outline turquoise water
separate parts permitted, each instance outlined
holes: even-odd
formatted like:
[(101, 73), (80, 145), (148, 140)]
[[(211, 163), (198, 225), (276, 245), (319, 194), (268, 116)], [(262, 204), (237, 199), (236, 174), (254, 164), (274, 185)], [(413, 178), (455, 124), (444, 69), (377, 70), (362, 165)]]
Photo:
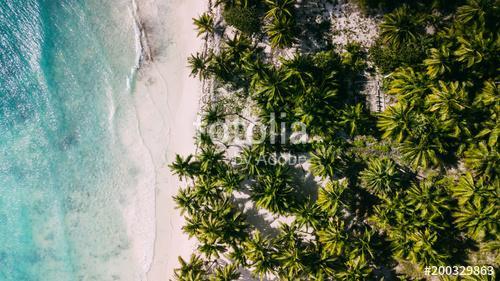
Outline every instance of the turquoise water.
[(66, 0), (1, 0), (0, 5), (0, 281), (134, 280), (134, 268), (121, 211), (127, 184), (133, 180), (127, 171), (134, 167), (123, 158), (124, 152), (117, 137), (120, 117), (126, 109), (131, 95), (128, 85), (137, 59), (128, 1)]

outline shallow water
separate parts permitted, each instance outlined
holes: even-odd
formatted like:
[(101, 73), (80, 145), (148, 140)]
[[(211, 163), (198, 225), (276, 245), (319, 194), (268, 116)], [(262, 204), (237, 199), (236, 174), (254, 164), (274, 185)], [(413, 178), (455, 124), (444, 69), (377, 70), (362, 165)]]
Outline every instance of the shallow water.
[(128, 115), (131, 108), (131, 95), (130, 86), (137, 59), (130, 0), (1, 0), (0, 5), (0, 280), (10, 281), (37, 280), (51, 281), (80, 280), (138, 280), (139, 265), (135, 264), (122, 213), (126, 200), (127, 189), (134, 185), (135, 177), (139, 170), (126, 155), (118, 136), (122, 117)]

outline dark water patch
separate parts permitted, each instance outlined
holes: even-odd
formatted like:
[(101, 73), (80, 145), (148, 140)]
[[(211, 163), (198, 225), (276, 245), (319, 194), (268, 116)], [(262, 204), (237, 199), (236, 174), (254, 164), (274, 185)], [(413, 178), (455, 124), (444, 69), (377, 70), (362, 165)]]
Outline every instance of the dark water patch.
[(59, 148), (63, 151), (65, 151), (69, 149), (73, 146), (75, 146), (77, 145), (79, 141), (79, 136), (76, 132), (72, 134), (65, 137), (64, 137), (59, 146)]

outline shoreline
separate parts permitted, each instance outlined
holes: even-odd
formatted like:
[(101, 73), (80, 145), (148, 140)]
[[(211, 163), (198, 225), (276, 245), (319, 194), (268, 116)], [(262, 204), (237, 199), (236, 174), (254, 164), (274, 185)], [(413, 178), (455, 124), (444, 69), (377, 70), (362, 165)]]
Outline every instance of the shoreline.
[[(189, 257), (195, 247), (195, 239), (191, 240), (182, 232), (183, 218), (175, 207), (172, 197), (177, 193), (177, 189), (184, 184), (171, 174), (167, 165), (174, 160), (175, 155), (194, 153), (196, 148), (193, 139), (195, 135), (195, 121), (199, 113), (203, 89), (202, 82), (189, 76), (190, 71), (187, 65), (187, 59), (190, 54), (199, 50), (203, 45), (203, 39), (198, 37), (190, 19), (207, 10), (207, 4), (193, 0), (156, 1), (152, 0), (134, 0), (133, 3), (135, 24), (138, 29), (141, 53), (138, 65), (133, 99), (137, 121), (137, 128), (143, 152), (150, 155), (140, 155), (143, 162), (145, 173), (139, 176), (137, 187), (129, 196), (131, 202), (124, 213), (133, 250), (141, 270), (141, 280), (156, 281), (173, 279), (174, 268), (178, 267), (178, 256)], [(139, 155), (138, 148), (131, 148), (137, 151), (133, 154)]]
[(138, 55), (138, 59), (136, 67), (136, 70), (140, 70), (143, 66), (143, 65), (148, 63), (152, 61), (153, 59), (148, 36), (144, 26), (143, 20), (140, 15), (141, 13), (138, 5), (136, 0), (132, 0), (132, 15), (134, 22), (134, 30), (136, 34), (136, 46), (139, 50)]

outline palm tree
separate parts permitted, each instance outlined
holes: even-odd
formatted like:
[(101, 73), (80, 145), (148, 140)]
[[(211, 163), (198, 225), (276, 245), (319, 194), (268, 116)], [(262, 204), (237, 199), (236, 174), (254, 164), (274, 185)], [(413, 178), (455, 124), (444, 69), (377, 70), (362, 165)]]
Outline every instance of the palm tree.
[(373, 193), (380, 196), (386, 196), (391, 194), (400, 188), (402, 183), (402, 179), (400, 171), (396, 164), (392, 159), (384, 158), (375, 158), (368, 163), (368, 167), (360, 173), (361, 178), (363, 183), (363, 186)]
[(436, 219), (445, 218), (451, 207), (450, 206), (451, 199), (442, 185), (438, 182), (431, 179), (423, 180), (418, 184), (413, 184), (408, 191), (407, 198), (407, 203), (412, 206), (417, 215), (437, 229), (442, 229), (446, 227), (446, 222), (439, 220), (436, 224)]
[(390, 137), (395, 140), (399, 142), (406, 140), (411, 133), (412, 129), (412, 122), (415, 117), (415, 113), (414, 113), (412, 108), (406, 103), (399, 102), (396, 105), (388, 107), (381, 115), (380, 113), (379, 120), (377, 126), (384, 131), (383, 138), (387, 138)]
[(427, 74), (433, 79), (434, 79), (452, 71), (452, 54), (448, 45), (443, 44), (439, 49), (434, 48), (430, 49), (430, 57), (423, 62), (427, 67)]
[(420, 103), (430, 92), (430, 85), (428, 77), (424, 74), (420, 72), (416, 72), (413, 68), (409, 67), (404, 67), (397, 70), (392, 74), (387, 93), (391, 95), (396, 95), (400, 102), (406, 102), (412, 105), (416, 105)]
[(207, 203), (210, 199), (212, 201), (218, 199), (220, 194), (221, 194), (221, 190), (220, 189), (213, 180), (213, 179), (206, 176), (202, 176), (198, 178), (197, 179), (195, 183), (193, 192), (196, 197), (207, 201)]
[(448, 84), (442, 81), (439, 81), (439, 87), (433, 87), (432, 90), (433, 94), (428, 96), (427, 101), (429, 105), (429, 110), (432, 112), (439, 112), (441, 116), (440, 120), (446, 120), (459, 113), (466, 108), (467, 100), (467, 94), (464, 85), (457, 82), (452, 82)]
[(350, 105), (341, 111), (339, 125), (344, 126), (345, 130), (350, 137), (353, 137), (361, 133), (365, 134), (369, 134), (369, 129), (368, 125), (370, 120), (368, 112), (364, 108), (363, 103), (358, 103), (355, 105)]
[(493, 181), (490, 185), (486, 183), (484, 178), (475, 179), (470, 172), (459, 178), (458, 184), (449, 186), (454, 198), (458, 200), (458, 207), (454, 213), (455, 221), (458, 227), (466, 231), (469, 236), (477, 240), (482, 240), (487, 236), (492, 235), (496, 235), (498, 230), (498, 222), (500, 218), (500, 212), (496, 206), (499, 197), (498, 180)]
[(253, 273), (258, 276), (262, 279), (268, 275), (274, 273), (277, 262), (274, 257), (275, 255), (275, 251), (272, 246), (271, 241), (267, 238), (263, 237), (259, 231), (256, 231), (251, 238), (244, 242), (245, 253), (252, 268)]
[(214, 239), (206, 240), (202, 238), (197, 238), (201, 241), (197, 248), (197, 252), (204, 255), (208, 260), (213, 259), (211, 258), (219, 259), (220, 257), (220, 253), (225, 251), (226, 247), (222, 244), (220, 239)]
[(211, 148), (207, 148), (203, 147), (200, 152), (197, 156), (197, 160), (200, 164), (200, 168), (201, 172), (207, 173), (210, 174), (216, 174), (219, 170), (223, 162), (224, 158), (224, 151), (217, 151), (217, 149)]
[(490, 108), (491, 107), (496, 107), (500, 106), (500, 99), (499, 101), (498, 97), (500, 94), (500, 84), (492, 81), (485, 81), (482, 91), (475, 97), (474, 101), (474, 105), (480, 107), (486, 107)]
[(298, 233), (299, 229), (296, 225), (292, 225), (282, 224), (280, 227), (280, 234), (274, 240), (277, 250), (276, 260), (279, 262), (280, 268), (279, 276), (285, 280), (293, 280), (293, 278), (305, 277), (306, 265), (305, 255), (306, 247), (302, 235)]
[(290, 86), (288, 82), (290, 77), (283, 71), (274, 67), (272, 67), (264, 72), (262, 77), (257, 81), (255, 85), (256, 91), (255, 95), (260, 102), (260, 103), (265, 105), (268, 109), (272, 109), (284, 104), (285, 100), (289, 94), (290, 90)]
[(223, 241), (229, 245), (233, 246), (248, 238), (249, 234), (249, 226), (243, 213), (237, 209), (231, 204), (231, 208), (229, 208), (223, 213), (218, 215), (224, 216), (226, 225), (222, 237), (223, 237)]
[(233, 264), (232, 264), (222, 267), (218, 267), (215, 269), (214, 276), (209, 280), (212, 281), (229, 281), (238, 280), (241, 275), (242, 274), (238, 272), (238, 268)]
[(310, 170), (314, 175), (322, 177), (324, 179), (328, 178), (333, 179), (337, 177), (341, 178), (346, 170), (348, 161), (345, 153), (346, 147), (346, 143), (321, 143), (312, 154), (310, 161), (309, 159), (311, 165)]
[(384, 251), (381, 249), (375, 249), (376, 246), (380, 246), (377, 238), (377, 230), (373, 229), (369, 227), (362, 226), (362, 227), (351, 236), (353, 236), (350, 256), (360, 257), (365, 260), (371, 260), (375, 259), (376, 254), (375, 250)]
[[(221, 243), (224, 241), (218, 240), (224, 238), (224, 235), (228, 235), (225, 232), (227, 228), (224, 218), (219, 215), (212, 212), (207, 212), (201, 216), (201, 214), (196, 216), (198, 220), (198, 228), (196, 231), (196, 237), (201, 241), (205, 241), (209, 244), (215, 245), (217, 241)], [(219, 251), (217, 250), (215, 253)]]
[(189, 262), (187, 262), (180, 257), (179, 258), (179, 262), (182, 266), (174, 271), (175, 280), (180, 281), (209, 281), (206, 277), (206, 272), (204, 268), (204, 261), (198, 256), (192, 255)]
[(245, 175), (251, 176), (250, 177), (262, 175), (264, 172), (264, 160), (268, 157), (265, 146), (261, 145), (255, 145), (251, 146), (244, 147), (237, 161), (239, 167)]
[(292, 246), (279, 249), (279, 254), (277, 259), (280, 263), (281, 272), (278, 275), (282, 278), (279, 280), (297, 280), (293, 278), (305, 277), (306, 266), (303, 261), (304, 257), (304, 249), (297, 245), (292, 245)]
[(389, 234), (395, 258), (402, 260), (406, 260), (421, 265), (433, 264), (440, 265), (444, 264), (446, 260), (450, 257), (447, 253), (443, 253), (442, 251), (438, 233), (425, 226), (422, 228), (415, 228), (415, 224), (409, 223), (412, 228), (408, 228), (405, 226), (396, 228)]
[(265, 0), (265, 3), (268, 5), (269, 9), (266, 13), (265, 18), (270, 19), (272, 19), (284, 17), (293, 17), (293, 12), (294, 8), (295, 0)]
[[(338, 112), (335, 107), (339, 91), (337, 85), (330, 84), (326, 84), (318, 86), (315, 85), (307, 87), (305, 93), (298, 96), (297, 105), (294, 114), (301, 118), (301, 121), (308, 126), (308, 130), (313, 134), (322, 136), (333, 135), (333, 132), (337, 129), (335, 121), (338, 117)], [(332, 75), (324, 79), (332, 81), (330, 80), (336, 75), (333, 73), (330, 74)]]
[(196, 55), (192, 55), (188, 58), (188, 62), (191, 69), (191, 76), (196, 77), (198, 76), (200, 80), (206, 79), (210, 76), (211, 72), (209, 67), (209, 63), (210, 63), (212, 59), (211, 55), (208, 56), (200, 53), (196, 53)]
[(183, 189), (179, 189), (177, 195), (173, 198), (176, 204), (176, 208), (182, 209), (181, 210), (181, 215), (182, 215), (186, 212), (190, 215), (192, 215), (200, 208), (199, 203), (196, 199), (196, 195), (190, 187)]
[(500, 153), (496, 147), (492, 147), (483, 142), (482, 141), (465, 152), (465, 162), (466, 166), (474, 171), (478, 175), (483, 176), (486, 178), (493, 179), (497, 178), (500, 173)]
[[(340, 268), (341, 263), (339, 257), (330, 255), (325, 252), (323, 252), (319, 249), (314, 249), (315, 251), (312, 257), (316, 257), (313, 261), (309, 266), (310, 269), (309, 280), (315, 280), (319, 281), (334, 280), (335, 275), (336, 271)], [(315, 247), (320, 248), (320, 246)]]
[(224, 48), (228, 51), (227, 53), (230, 57), (232, 61), (234, 61), (237, 65), (237, 67), (241, 67), (240, 63), (243, 58), (247, 52), (252, 52), (253, 50), (252, 42), (247, 36), (240, 34), (236, 33), (233, 37), (228, 39), (224, 41)]
[(394, 10), (392, 13), (384, 15), (384, 20), (380, 27), (381, 27), (381, 36), (386, 43), (390, 43), (397, 48), (403, 44), (404, 44), (416, 41), (419, 36), (423, 33), (423, 26), (420, 19), (412, 14), (413, 13), (406, 4)]
[(281, 48), (291, 47), (295, 40), (295, 23), (293, 19), (288, 17), (284, 17), (274, 18), (267, 26), (266, 24), (265, 29), (269, 37), (271, 46), (274, 48)]
[(259, 177), (257, 183), (250, 188), (252, 192), (251, 197), (255, 202), (258, 207), (264, 208), (276, 214), (283, 214), (289, 211), (293, 206), (293, 197), (295, 190), (292, 184), (293, 182), (288, 173), (283, 165), (278, 165), (268, 169), (265, 174)]
[[(482, 24), (489, 23), (491, 19), (498, 15), (498, 6), (496, 1), (488, 0), (468, 0), (466, 5), (461, 6), (457, 10), (457, 18), (461, 23), (461, 24), (465, 25), (473, 21), (479, 20)], [(494, 22), (494, 24), (498, 24), (498, 22)]]
[(423, 265), (433, 264), (434, 265), (443, 265), (449, 257), (449, 255), (445, 253), (441, 253), (437, 250), (439, 249), (438, 233), (429, 229), (428, 227), (423, 230), (419, 230), (415, 231), (408, 236), (409, 241), (411, 245), (410, 250), (406, 258), (413, 262)]
[(340, 211), (346, 209), (348, 206), (348, 184), (348, 180), (342, 180), (340, 181), (330, 181), (323, 187), (319, 189), (317, 203), (321, 210), (327, 213), (332, 216), (334, 216), (340, 213)]
[(230, 249), (228, 253), (226, 255), (227, 258), (233, 262), (233, 264), (238, 265), (236, 266), (244, 267), (248, 266), (244, 246), (242, 242), (240, 243), (235, 243), (231, 245), (230, 244)]
[(198, 31), (198, 36), (200, 36), (204, 34), (207, 36), (214, 33), (214, 21), (213, 17), (209, 14), (208, 13), (204, 13), (198, 18), (193, 18), (193, 21)]
[(474, 201), (479, 200), (479, 198), (489, 198), (494, 199), (497, 192), (493, 186), (486, 183), (483, 178), (474, 179), (473, 175), (470, 173), (466, 173), (465, 175), (461, 176), (457, 184), (451, 184), (450, 189), (454, 198), (458, 199), (459, 206), (463, 205), (469, 202), (470, 203)]
[(424, 136), (416, 142), (411, 141), (407, 141), (402, 144), (400, 149), (404, 157), (412, 168), (417, 169), (421, 168), (425, 169), (431, 166), (437, 166), (440, 164), (440, 160), (439, 155), (446, 152), (442, 144), (436, 139), (432, 139), (428, 136)]
[(497, 50), (496, 46), (495, 48), (496, 41), (481, 32), (472, 32), (472, 38), (466, 38), (463, 36), (458, 36), (457, 40), (460, 43), (460, 47), (453, 53), (457, 57), (457, 61), (464, 63), (467, 68), (470, 68), (484, 61), (487, 62), (490, 60), (489, 55), (493, 50)]
[(346, 245), (348, 242), (348, 236), (345, 230), (344, 222), (338, 219), (333, 219), (328, 225), (325, 229), (318, 231), (319, 241), (323, 244), (325, 252), (332, 255), (336, 256), (340, 256), (345, 251)]
[(198, 170), (197, 163), (193, 161), (192, 162), (193, 155), (189, 155), (184, 160), (180, 155), (176, 154), (176, 160), (168, 166), (172, 171), (174, 174), (178, 175), (178, 176), (181, 181), (184, 177), (186, 179), (188, 178), (192, 178), (196, 175), (198, 174)]
[(209, 67), (210, 73), (214, 74), (216, 78), (227, 83), (228, 82), (234, 81), (235, 77), (234, 72), (235, 67), (231, 57), (227, 49), (223, 49), (211, 59)]
[(488, 146), (495, 147), (497, 143), (500, 132), (500, 121), (499, 117), (500, 99), (497, 97), (500, 96), (500, 84), (495, 83), (491, 81), (486, 81), (484, 84), (483, 90), (475, 97), (473, 105), (475, 109), (479, 112), (484, 112), (484, 116), (488, 116), (488, 118), (481, 123), (483, 127), (481, 131), (474, 137), (477, 139), (482, 139), (487, 142)]
[(414, 168), (421, 167), (426, 168), (430, 166), (438, 166), (445, 160), (450, 160), (450, 157), (455, 157), (456, 143), (449, 140), (456, 140), (459, 136), (466, 138), (469, 134), (467, 126), (463, 120), (449, 119), (451, 120), (438, 120), (436, 115), (421, 113), (413, 115), (410, 136), (402, 145), (401, 151), (404, 157), (410, 164)]
[(225, 113), (223, 105), (219, 103), (210, 103), (206, 109), (202, 118), (202, 121), (204, 124), (206, 126), (219, 123), (223, 123), (227, 114)]
[(197, 145), (201, 148), (206, 148), (211, 147), (213, 148), (215, 143), (213, 138), (211, 132), (208, 132), (208, 130), (203, 130), (205, 131), (200, 131), (196, 134), (195, 139)]
[(244, 178), (244, 175), (241, 174), (228, 167), (225, 171), (221, 172), (223, 173), (221, 178), (217, 181), (217, 184), (221, 186), (223, 189), (229, 193), (231, 193), (236, 190), (240, 190), (240, 185)]
[(479, 241), (490, 235), (497, 238), (500, 218), (500, 211), (498, 208), (496, 201), (488, 201), (482, 198), (479, 198), (469, 203), (467, 203), (462, 206), (453, 214), (456, 219), (455, 222), (459, 228), (464, 229), (470, 237)]
[(336, 274), (337, 279), (335, 280), (347, 281), (370, 280), (369, 276), (372, 274), (372, 270), (367, 262), (363, 257), (359, 256), (357, 257), (351, 256), (349, 260), (345, 264), (346, 269), (341, 271)]
[(188, 235), (189, 238), (196, 237), (198, 237), (199, 228), (201, 224), (199, 216), (195, 215), (196, 216), (188, 217), (190, 216), (185, 217), (186, 222), (182, 227), (183, 232)]
[(307, 203), (299, 204), (293, 211), (295, 218), (294, 222), (298, 228), (305, 227), (307, 231), (311, 228), (315, 230), (319, 229), (324, 221), (326, 213), (320, 208), (319, 203), (317, 204), (308, 198)]
[(299, 53), (295, 53), (291, 59), (282, 59), (282, 63), (286, 70), (289, 76), (290, 76), (296, 80), (295, 83), (300, 84), (303, 92), (307, 91), (307, 84), (314, 83), (314, 77), (313, 73), (314, 69), (313, 62), (310, 56)]
[(406, 231), (410, 231), (418, 225), (418, 218), (415, 216), (411, 206), (407, 204), (406, 195), (402, 192), (397, 192), (389, 198), (381, 198), (383, 203), (374, 207), (375, 213), (375, 216), (369, 219), (374, 222), (378, 227), (387, 231), (390, 235), (394, 237), (393, 232), (399, 232), (398, 227)]
[(266, 75), (268, 70), (269, 70), (269, 66), (266, 64), (261, 56), (255, 56), (255, 52), (246, 52), (242, 60), (242, 68), (247, 78), (250, 82), (250, 86), (252, 89), (256, 89), (258, 84), (260, 80), (264, 79), (265, 75)]
[[(278, 228), (279, 232), (277, 236), (273, 240), (273, 245), (280, 247), (286, 247), (295, 245), (303, 242), (304, 236), (300, 231), (302, 227), (294, 221), (290, 224), (284, 223), (280, 223)], [(279, 248), (278, 251), (279, 253)]]

